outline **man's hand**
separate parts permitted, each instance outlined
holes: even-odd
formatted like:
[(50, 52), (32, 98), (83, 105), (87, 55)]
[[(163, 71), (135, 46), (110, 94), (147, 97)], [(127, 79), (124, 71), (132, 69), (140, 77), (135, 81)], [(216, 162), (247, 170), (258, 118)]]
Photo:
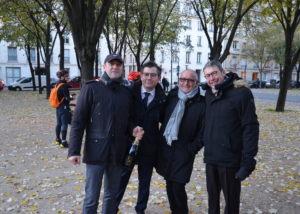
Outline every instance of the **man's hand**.
[(80, 156), (72, 156), (67, 159), (74, 165), (80, 165)]
[(144, 134), (144, 132), (142, 128), (138, 126), (135, 128), (134, 129), (132, 134), (135, 138), (136, 137), (140, 140), (141, 140)]

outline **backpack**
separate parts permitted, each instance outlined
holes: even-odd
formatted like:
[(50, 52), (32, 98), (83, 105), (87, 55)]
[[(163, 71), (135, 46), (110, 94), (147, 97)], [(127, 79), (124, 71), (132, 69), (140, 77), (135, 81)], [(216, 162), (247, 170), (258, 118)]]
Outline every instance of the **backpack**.
[(62, 97), (64, 98), (59, 102), (58, 95), (57, 97), (57, 92), (60, 86), (64, 84), (65, 83), (62, 83), (57, 86), (57, 83), (54, 88), (51, 92), (49, 99), (49, 100), (51, 107), (56, 108), (58, 108), (64, 99), (66, 97)]

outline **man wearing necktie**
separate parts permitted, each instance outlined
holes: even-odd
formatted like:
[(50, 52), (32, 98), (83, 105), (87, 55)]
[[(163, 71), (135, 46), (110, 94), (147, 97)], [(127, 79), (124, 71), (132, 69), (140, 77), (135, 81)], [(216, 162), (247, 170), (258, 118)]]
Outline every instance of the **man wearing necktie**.
[[(132, 93), (133, 99), (133, 112), (134, 110), (133, 120), (134, 124), (138, 125), (144, 129), (145, 133), (140, 143), (137, 161), (138, 161), (138, 170), (139, 186), (137, 204), (135, 209), (138, 214), (144, 214), (145, 208), (146, 210), (149, 196), (150, 183), (154, 165), (157, 159), (159, 130), (159, 123), (163, 121), (167, 99), (165, 93), (160, 84), (158, 84), (161, 78), (161, 68), (154, 62), (146, 62), (142, 67), (141, 76), (141, 80), (139, 80), (129, 87)], [(124, 168), (123, 171), (118, 194), (116, 198), (116, 214), (119, 210), (119, 206), (130, 178), (132, 171)]]

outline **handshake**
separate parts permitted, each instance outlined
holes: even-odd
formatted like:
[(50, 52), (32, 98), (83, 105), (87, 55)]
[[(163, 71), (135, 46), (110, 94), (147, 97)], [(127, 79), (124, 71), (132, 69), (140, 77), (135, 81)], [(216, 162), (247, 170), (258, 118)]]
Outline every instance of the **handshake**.
[(134, 128), (133, 131), (132, 135), (140, 140), (141, 140), (144, 134), (144, 132), (142, 128), (138, 126)]

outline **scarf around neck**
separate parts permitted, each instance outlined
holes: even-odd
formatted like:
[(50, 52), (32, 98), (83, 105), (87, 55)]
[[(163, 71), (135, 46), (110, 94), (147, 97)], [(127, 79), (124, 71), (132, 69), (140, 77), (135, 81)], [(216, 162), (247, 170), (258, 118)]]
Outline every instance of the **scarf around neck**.
[(178, 97), (179, 99), (172, 113), (165, 130), (164, 135), (166, 139), (168, 145), (171, 146), (173, 140), (178, 140), (178, 136), (179, 128), (180, 125), (184, 114), (185, 108), (185, 102), (189, 99), (193, 98), (198, 92), (198, 87), (196, 87), (191, 91), (188, 93), (184, 93), (179, 86), (178, 91)]
[(123, 81), (123, 79), (121, 75), (120, 77), (116, 79), (112, 79), (108, 76), (106, 72), (104, 72), (104, 74), (102, 76), (100, 81), (105, 85), (109, 87), (112, 91), (117, 91), (120, 85)]

